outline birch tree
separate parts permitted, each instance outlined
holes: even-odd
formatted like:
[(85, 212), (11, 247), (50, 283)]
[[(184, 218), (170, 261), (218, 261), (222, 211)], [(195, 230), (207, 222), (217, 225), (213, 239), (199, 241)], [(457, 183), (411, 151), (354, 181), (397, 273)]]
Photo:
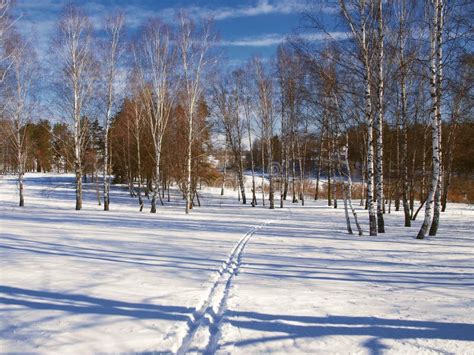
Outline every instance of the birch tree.
[(255, 168), (255, 160), (253, 148), (253, 138), (252, 134), (253, 130), (253, 126), (252, 124), (255, 118), (254, 115), (254, 109), (255, 103), (252, 99), (252, 93), (250, 80), (249, 75), (250, 70), (242, 71), (243, 77), (241, 80), (241, 85), (239, 85), (239, 89), (241, 90), (240, 95), (242, 99), (242, 105), (245, 118), (245, 125), (247, 133), (249, 148), (251, 168), (252, 182), (252, 200), (251, 204), (254, 208), (257, 204), (256, 191)]
[(243, 154), (243, 145), (242, 147), (245, 126), (244, 122), (241, 118), (241, 106), (244, 99), (241, 95), (241, 89), (242, 73), (234, 72), (228, 80), (225, 79), (214, 86), (213, 93), (214, 99), (226, 139), (226, 143), (231, 149), (234, 160), (234, 165), (237, 170), (237, 178), (242, 198), (242, 203), (246, 205), (246, 198), (244, 180), (244, 169), (242, 156)]
[(375, 125), (376, 140), (375, 175), (376, 198), (377, 202), (377, 219), (378, 233), (385, 233), (384, 219), (383, 215), (384, 211), (384, 187), (383, 164), (383, 152), (384, 148), (383, 143), (384, 106), (384, 34), (383, 11), (383, 0), (378, 0), (377, 20), (378, 24), (377, 29), (377, 43), (378, 59), (377, 64), (378, 68), (377, 105), (377, 119)]
[(185, 188), (186, 204), (185, 211), (187, 214), (192, 207), (192, 197), (193, 193), (192, 178), (192, 146), (195, 135), (194, 128), (195, 117), (197, 113), (198, 103), (203, 93), (203, 74), (205, 70), (210, 63), (209, 49), (214, 40), (211, 33), (211, 21), (206, 21), (200, 24), (198, 29), (191, 19), (185, 14), (181, 13), (178, 18), (180, 28), (177, 40), (178, 45), (182, 76), (183, 100), (184, 112), (186, 120), (186, 175)]
[[(303, 74), (302, 64), (299, 56), (283, 47), (280, 47), (278, 51), (278, 60), (277, 65), (281, 96), (281, 100), (282, 110), (281, 115), (282, 133), (281, 137), (282, 141), (282, 149), (286, 166), (281, 168), (285, 171), (285, 185), (288, 179), (287, 172), (290, 159), (291, 165), (292, 181), (291, 185), (292, 189), (292, 202), (297, 203), (299, 198), (304, 205), (304, 198), (303, 194), (304, 186), (304, 178), (303, 151), (305, 146), (304, 139), (299, 129), (302, 122), (301, 107), (301, 97)], [(297, 177), (296, 167), (298, 162), (299, 176)], [(287, 194), (283, 192), (284, 197)]]
[(432, 170), (428, 195), (425, 205), (425, 214), (423, 222), (416, 239), (424, 239), (428, 231), (430, 235), (436, 235), (439, 219), (441, 203), (441, 188), (442, 184), (441, 173), (441, 115), (442, 82), (443, 52), (443, 40), (444, 12), (445, 0), (433, 0), (430, 4), (430, 60), (430, 81), (431, 103), (432, 163)]
[(377, 235), (377, 223), (374, 205), (374, 134), (373, 130), (374, 126), (374, 117), (372, 105), (372, 86), (373, 80), (372, 65), (374, 49), (370, 42), (373, 37), (373, 1), (357, 0), (350, 1), (350, 7), (346, 6), (349, 1), (343, 0), (338, 0), (343, 17), (351, 31), (359, 53), (357, 57), (362, 65), (362, 73), (365, 90), (364, 101), (365, 99), (365, 119), (367, 126), (367, 200), (369, 216), (369, 233), (372, 237)]
[(103, 192), (104, 210), (109, 211), (110, 193), (110, 177), (109, 168), (110, 164), (109, 149), (109, 139), (110, 123), (112, 116), (112, 112), (116, 98), (115, 86), (116, 84), (118, 64), (123, 51), (122, 42), (124, 18), (122, 14), (118, 14), (113, 17), (106, 18), (104, 27), (106, 35), (104, 46), (103, 60), (104, 70), (105, 97), (104, 136), (104, 147), (103, 176)]
[(28, 43), (17, 32), (9, 35), (5, 46), (6, 52), (10, 62), (8, 74), (3, 83), (7, 85), (3, 87), (5, 103), (5, 108), (4, 115), (10, 117), (9, 132), (15, 153), (16, 163), (17, 180), (19, 195), (19, 206), (24, 207), (24, 181), (25, 167), (27, 159), (27, 150), (28, 124), (34, 103), (32, 98), (33, 82), (35, 78), (36, 71), (35, 62), (35, 54)]
[(89, 18), (78, 8), (71, 5), (64, 9), (57, 26), (57, 35), (54, 42), (54, 49), (58, 62), (58, 79), (62, 81), (58, 82), (58, 102), (72, 131), (74, 142), (74, 160), (76, 203), (76, 210), (82, 210), (82, 160), (84, 139), (86, 132), (82, 118), (85, 113), (96, 79), (96, 64), (93, 57), (93, 29)]
[(144, 207), (142, 196), (142, 163), (141, 140), (144, 127), (145, 110), (143, 100), (143, 90), (141, 77), (139, 69), (135, 68), (132, 73), (130, 79), (132, 96), (133, 98), (133, 127), (132, 132), (135, 139), (136, 149), (137, 171), (137, 180), (138, 186), (137, 191), (137, 195), (141, 213)]
[[(348, 209), (348, 206), (352, 213), (358, 232), (359, 237), (363, 235), (363, 231), (360, 225), (357, 214), (352, 202), (352, 180), (349, 159), (349, 137), (348, 133), (349, 125), (348, 112), (352, 111), (348, 108), (343, 106), (339, 97), (340, 95), (337, 85), (337, 79), (336, 77), (334, 82), (332, 96), (335, 108), (338, 114), (338, 118), (336, 128), (339, 134), (344, 137), (344, 144), (342, 148), (342, 154), (337, 151), (337, 162), (340, 171), (340, 175), (345, 177), (343, 184), (344, 204), (349, 234), (352, 234)], [(341, 154), (344, 160), (341, 163)], [(335, 71), (333, 76), (336, 76)]]
[(456, 146), (461, 142), (458, 137), (460, 134), (460, 125), (464, 118), (473, 117), (473, 98), (471, 94), (474, 87), (474, 56), (462, 55), (458, 63), (459, 71), (456, 71), (456, 77), (452, 78), (450, 85), (450, 91), (453, 95), (449, 105), (450, 111), (450, 119), (447, 137), (445, 141), (444, 160), (444, 183), (441, 200), (442, 207), (441, 211), (444, 212), (447, 206), (448, 194), (451, 183), (453, 172), (453, 163), (455, 156)]
[[(255, 69), (257, 86), (260, 114), (262, 134), (261, 138), (264, 146), (262, 144), (262, 156), (266, 147), (267, 154), (268, 169), (269, 191), (269, 209), (275, 209), (274, 198), (274, 186), (273, 175), (274, 171), (273, 160), (273, 152), (272, 141), (274, 129), (274, 121), (273, 84), (271, 78), (264, 70), (262, 62), (259, 58), (256, 58), (254, 63), (255, 65)], [(262, 168), (265, 166), (262, 160)], [(262, 189), (264, 189), (263, 181), (262, 183)]]
[(409, 84), (408, 82), (408, 76), (410, 72), (410, 64), (413, 65), (414, 56), (408, 53), (408, 41), (410, 38), (410, 27), (408, 22), (411, 14), (412, 8), (407, 2), (407, 0), (401, 0), (395, 7), (395, 15), (398, 20), (398, 30), (396, 36), (396, 52), (398, 63), (399, 106), (401, 131), (401, 154), (399, 173), (399, 183), (402, 193), (402, 202), (404, 214), (404, 223), (406, 227), (410, 227), (411, 223), (410, 208), (408, 199), (409, 187), (409, 182), (408, 137), (409, 127), (408, 96), (407, 92)]
[(160, 194), (161, 171), (160, 167), (162, 151), (162, 145), (165, 132), (177, 94), (178, 82), (175, 77), (176, 63), (176, 52), (170, 28), (166, 25), (156, 20), (152, 21), (144, 28), (139, 48), (139, 58), (140, 76), (142, 81), (143, 91), (142, 97), (146, 113), (148, 127), (149, 127), (153, 145), (154, 157), (154, 168), (153, 189), (150, 213), (156, 213), (156, 201)]

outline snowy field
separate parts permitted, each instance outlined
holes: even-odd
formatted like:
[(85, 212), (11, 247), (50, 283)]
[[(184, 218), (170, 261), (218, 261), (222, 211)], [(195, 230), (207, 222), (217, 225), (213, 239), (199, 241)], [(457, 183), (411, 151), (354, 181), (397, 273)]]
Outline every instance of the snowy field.
[[(6, 177), (0, 180), (0, 352), (79, 354), (103, 352), (193, 352), (250, 354), (257, 353), (346, 353), (369, 354), (394, 353), (441, 353), (474, 354), (474, 209), (465, 205), (448, 205), (448, 212), (442, 214), (439, 236), (421, 241), (414, 239), (420, 220), (410, 229), (404, 228), (402, 211), (386, 215), (387, 234), (376, 237), (346, 235), (342, 202), (337, 210), (309, 200), (305, 207), (286, 204), (287, 208), (272, 210), (238, 205), (233, 192), (224, 197), (210, 192), (202, 196), (203, 207), (194, 209), (187, 217), (180, 199), (159, 208), (156, 215), (138, 211), (137, 202), (124, 190), (114, 188), (110, 212), (102, 212), (91, 186), (86, 186), (84, 210), (74, 211), (73, 176), (33, 174), (26, 177), (25, 209), (18, 208), (15, 181)], [(365, 211), (359, 211), (365, 232), (367, 228)]]

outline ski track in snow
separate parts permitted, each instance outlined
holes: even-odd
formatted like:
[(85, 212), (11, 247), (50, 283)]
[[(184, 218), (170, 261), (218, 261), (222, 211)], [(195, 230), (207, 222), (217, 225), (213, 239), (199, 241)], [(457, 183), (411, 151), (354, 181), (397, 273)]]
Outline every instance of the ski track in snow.
[(221, 266), (214, 276), (214, 282), (207, 293), (207, 297), (202, 301), (195, 311), (186, 325), (187, 330), (182, 330), (180, 340), (176, 342), (171, 352), (181, 355), (191, 352), (209, 354), (213, 354), (218, 348), (218, 344), (220, 336), (220, 324), (226, 308), (227, 299), (232, 285), (232, 280), (238, 273), (244, 249), (247, 244), (254, 234), (269, 224), (273, 223), (275, 220), (268, 220), (253, 227), (244, 235), (240, 239), (235, 245), (226, 261)]

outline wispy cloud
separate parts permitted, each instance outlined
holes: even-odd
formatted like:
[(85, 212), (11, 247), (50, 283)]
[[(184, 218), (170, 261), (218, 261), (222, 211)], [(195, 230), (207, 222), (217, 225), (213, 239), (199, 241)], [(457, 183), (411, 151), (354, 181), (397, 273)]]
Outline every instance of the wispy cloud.
[[(281, 14), (286, 15), (299, 13), (305, 11), (308, 7), (306, 0), (258, 0), (254, 5), (234, 6), (235, 7), (225, 6), (214, 8), (210, 8), (203, 6), (192, 6), (181, 8), (192, 16), (198, 18), (212, 18), (217, 21), (236, 18), (262, 16), (262, 15)], [(166, 18), (172, 17), (177, 10), (174, 8), (167, 8), (160, 11), (159, 14)], [(323, 5), (320, 10), (325, 11), (333, 12), (332, 6)]]
[(223, 20), (231, 18), (248, 17), (273, 14), (290, 14), (300, 12), (305, 9), (304, 1), (287, 0), (281, 1), (260, 0), (253, 6), (249, 6), (230, 8), (232, 7), (224, 7), (213, 10), (205, 10), (203, 14), (216, 20)]
[[(265, 47), (278, 45), (282, 43), (287, 40), (288, 36), (283, 34), (272, 33), (259, 36), (246, 37), (238, 39), (232, 40), (225, 40), (220, 42), (220, 45), (225, 46), (248, 47)], [(312, 42), (328, 40), (332, 39), (337, 40), (342, 40), (347, 39), (351, 34), (347, 32), (331, 32), (329, 33), (319, 32), (317, 33), (305, 33), (298, 36), (297, 37), (303, 40)]]

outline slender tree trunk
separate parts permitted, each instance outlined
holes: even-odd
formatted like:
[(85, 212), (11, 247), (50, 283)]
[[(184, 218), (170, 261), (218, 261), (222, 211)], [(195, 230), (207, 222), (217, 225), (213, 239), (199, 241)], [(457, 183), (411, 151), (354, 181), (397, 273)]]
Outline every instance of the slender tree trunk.
[(404, 213), (405, 221), (405, 227), (411, 227), (410, 208), (408, 200), (409, 181), (408, 170), (408, 162), (407, 158), (408, 152), (408, 125), (405, 121), (403, 129), (403, 151), (402, 155), (403, 173), (403, 182), (402, 197)]
[(225, 191), (225, 185), (227, 169), (227, 141), (224, 148), (224, 157), (223, 174), (223, 179), (221, 189), (221, 196), (223, 196)]
[(377, 225), (374, 204), (374, 159), (373, 136), (373, 122), (371, 102), (371, 92), (370, 69), (368, 59), (368, 55), (366, 55), (366, 66), (365, 83), (366, 87), (365, 94), (365, 100), (366, 104), (365, 113), (368, 122), (367, 139), (367, 203), (369, 214), (369, 236), (377, 236)]
[(441, 205), (441, 200), (443, 184), (442, 146), (442, 114), (441, 112), (442, 108), (441, 104), (442, 98), (443, 66), (443, 37), (442, 37), (444, 26), (444, 0), (437, 0), (437, 6), (438, 24), (436, 34), (436, 41), (437, 45), (436, 56), (436, 65), (437, 69), (436, 82), (436, 118), (438, 147), (438, 158), (439, 170), (435, 196), (434, 197), (434, 203), (433, 220), (429, 232), (429, 236), (436, 236), (439, 224)]
[(186, 204), (185, 213), (188, 214), (190, 209), (192, 209), (192, 193), (191, 189), (192, 181), (192, 148), (193, 126), (193, 121), (192, 112), (189, 113), (190, 117), (188, 119), (188, 132), (187, 141), (186, 174)]
[(360, 204), (358, 205), (363, 206), (365, 205), (364, 203), (366, 195), (366, 161), (367, 161), (364, 155), (362, 157), (361, 168), (361, 172), (362, 184), (361, 189)]
[[(240, 189), (240, 191), (242, 198), (242, 204), (246, 204), (245, 182), (244, 177), (244, 169), (242, 157), (242, 149), (243, 148), (239, 147), (239, 153), (237, 162), (238, 166), (238, 177)], [(239, 139), (240, 141), (240, 136)]]
[(76, 185), (76, 210), (81, 210), (82, 208), (82, 173), (80, 165), (81, 164), (76, 162), (75, 165)]
[(104, 211), (109, 211), (109, 192), (110, 188), (109, 181), (109, 170), (108, 172), (109, 164), (109, 112), (107, 112), (106, 124), (104, 128), (104, 157), (103, 180), (103, 193), (104, 207)]
[[(389, 215), (391, 213), (392, 197), (392, 184), (391, 173), (390, 173), (392, 168), (391, 167), (392, 162), (391, 161), (391, 152), (389, 155), (389, 166), (388, 168), (389, 172), (387, 178), (387, 184), (386, 182), (387, 189), (388, 201), (385, 202), (388, 204), (388, 211)], [(384, 206), (383, 213), (385, 213), (385, 203)]]
[(329, 128), (328, 126), (327, 133), (326, 145), (327, 147), (327, 178), (328, 182), (327, 187), (327, 196), (328, 206), (332, 206), (332, 182), (331, 180), (332, 176), (332, 172), (331, 151), (331, 140), (329, 134)]
[(256, 192), (255, 171), (255, 164), (253, 152), (252, 140), (251, 133), (250, 121), (248, 118), (247, 123), (248, 134), (249, 144), (250, 154), (251, 164), (252, 184), (252, 202), (251, 204), (254, 208), (257, 204)]
[(424, 239), (425, 236), (432, 222), (432, 215), (433, 203), (438, 200), (437, 191), (438, 189), (441, 171), (441, 161), (439, 141), (440, 136), (438, 120), (439, 115), (438, 108), (438, 99), (439, 99), (437, 90), (438, 76), (438, 69), (437, 53), (439, 44), (439, 39), (442, 35), (438, 33), (441, 31), (439, 20), (440, 0), (434, 0), (433, 3), (434, 12), (433, 21), (431, 32), (431, 86), (432, 108), (432, 120), (431, 124), (432, 136), (432, 174), (430, 187), (426, 201), (425, 212), (425, 217), (416, 239)]
[(423, 137), (423, 142), (422, 163), (422, 176), (420, 190), (419, 198), (420, 202), (425, 198), (426, 194), (426, 177), (427, 179), (426, 164), (427, 157), (426, 150), (427, 150), (426, 146), (427, 134), (427, 130), (424, 130)]
[(99, 174), (97, 171), (97, 158), (94, 163), (94, 170), (96, 173), (95, 172), (95, 177), (94, 181), (95, 181), (96, 194), (98, 202), (98, 205), (101, 206), (101, 202), (99, 186), (99, 180), (98, 176)]
[(75, 210), (82, 210), (82, 174), (81, 157), (81, 153), (79, 137), (80, 132), (79, 127), (79, 123), (77, 123), (76, 133), (77, 137), (75, 137), (75, 153), (74, 164), (76, 180), (76, 205)]
[(418, 214), (425, 204), (426, 202), (426, 197), (424, 200), (420, 201), (420, 205), (414, 214), (412, 218), (412, 221), (415, 221), (417, 217)]
[[(401, 110), (402, 132), (403, 133), (401, 165), (403, 170), (402, 185), (402, 199), (404, 214), (405, 227), (411, 227), (411, 221), (410, 210), (408, 200), (408, 191), (409, 187), (408, 174), (408, 128), (407, 105), (406, 82), (406, 69), (407, 71), (405, 60), (405, 40), (402, 38), (400, 46), (400, 60), (401, 74), (400, 78), (401, 94)], [(402, 27), (404, 27), (405, 14), (403, 12)], [(401, 172), (399, 167), (399, 174)]]
[(355, 223), (360, 237), (363, 233), (363, 232), (360, 225), (358, 221), (358, 217), (355, 208), (353, 207), (352, 200), (352, 184), (351, 173), (348, 155), (349, 147), (349, 137), (347, 131), (346, 134), (346, 140), (344, 150), (344, 159), (347, 177), (347, 197), (350, 209), (351, 209), (354, 220)]
[(409, 198), (410, 196), (410, 203), (409, 201), (410, 207), (410, 217), (413, 221), (414, 210), (415, 196), (415, 181), (416, 161), (416, 153), (417, 151), (415, 146), (412, 153), (411, 166), (410, 187), (410, 193)]
[(445, 157), (444, 184), (442, 196), (442, 202), (441, 200), (442, 207), (441, 211), (443, 212), (446, 210), (448, 193), (449, 188), (451, 183), (452, 171), (452, 165), (454, 156), (454, 152), (455, 140), (457, 128), (457, 122), (456, 118), (458, 114), (457, 112), (453, 113), (454, 117), (450, 128), (446, 148), (447, 146), (447, 151)]
[(283, 167), (282, 165), (282, 169), (284, 169), (284, 195), (283, 197), (286, 202), (286, 200), (288, 195), (289, 181), (289, 155), (288, 142), (286, 142), (285, 145), (285, 162)]
[(292, 145), (291, 143), (292, 151), (292, 203), (294, 203), (298, 202), (298, 200), (296, 192), (296, 165), (295, 146), (295, 138), (293, 133), (292, 136)]
[(262, 205), (265, 206), (265, 190), (264, 192), (265, 186), (265, 151), (263, 135), (262, 136), (261, 146), (262, 148), (262, 172), (261, 176), (262, 186)]
[(383, 64), (384, 56), (383, 12), (382, 7), (383, 2), (382, 0), (378, 0), (378, 40), (379, 50), (378, 67), (379, 71), (378, 76), (378, 117), (376, 121), (375, 128), (377, 138), (376, 143), (376, 161), (375, 178), (376, 189), (377, 211), (377, 219), (378, 233), (384, 233), (385, 231), (383, 212), (384, 206), (384, 187), (383, 164), (383, 116), (384, 84)]
[(336, 149), (336, 138), (334, 133), (331, 142), (331, 155), (330, 155), (332, 171), (332, 183), (333, 207), (338, 209), (337, 190), (337, 183), (336, 179), (337, 169), (337, 162), (335, 158), (337, 154)]
[(286, 198), (287, 190), (287, 182), (286, 178), (287, 174), (284, 167), (285, 167), (287, 157), (288, 141), (287, 137), (288, 133), (287, 125), (288, 126), (287, 118), (285, 114), (285, 100), (282, 92), (281, 99), (281, 137), (280, 172), (280, 208), (284, 208), (284, 202)]
[(142, 212), (144, 205), (141, 192), (142, 190), (142, 185), (141, 164), (141, 154), (139, 132), (137, 132), (136, 144), (137, 146), (137, 166), (138, 190), (137, 192), (138, 196), (138, 200), (140, 208), (140, 212)]
[(348, 191), (346, 183), (343, 180), (339, 154), (337, 154), (337, 165), (340, 183), (343, 189), (343, 200), (344, 208), (346, 223), (348, 234), (353, 234), (349, 213), (348, 200)]
[[(285, 141), (284, 134), (285, 131), (283, 123), (283, 119), (282, 117), (281, 137), (282, 136), (281, 143), (281, 147), (280, 168), (280, 208), (284, 208), (284, 201), (285, 189), (284, 184), (285, 186), (284, 177), (284, 168), (283, 170), (284, 165), (284, 161), (286, 153), (285, 152), (286, 149), (285, 146), (286, 145), (284, 141)], [(282, 116), (283, 114), (283, 109), (282, 111)]]
[(397, 114), (396, 133), (396, 175), (395, 192), (394, 197), (395, 211), (400, 211), (400, 198), (401, 194), (400, 191), (403, 184), (403, 179), (401, 171), (401, 167), (400, 146), (401, 145), (400, 141), (400, 137), (401, 125)]
[(19, 195), (19, 207), (24, 207), (24, 184), (23, 180), (24, 174), (22, 170), (21, 169), (18, 175), (18, 179)]
[(15, 136), (16, 140), (14, 146), (16, 147), (17, 159), (18, 169), (17, 167), (18, 175), (19, 202), (19, 207), (24, 207), (24, 184), (25, 164), (24, 149), (23, 151), (24, 143), (24, 139), (22, 139), (21, 126), (20, 119), (17, 117), (15, 124), (15, 131), (16, 129)]
[(316, 183), (314, 199), (318, 201), (319, 195), (319, 188), (321, 172), (322, 153), (323, 143), (323, 137), (324, 131), (323, 133), (324, 128), (322, 126), (322, 128), (319, 145), (318, 159), (317, 166), (316, 179)]
[(304, 176), (305, 172), (304, 165), (305, 147), (303, 147), (303, 152), (301, 152), (301, 148), (298, 144), (299, 147), (298, 152), (299, 157), (298, 158), (300, 172), (299, 191), (299, 198), (301, 202), (301, 204), (303, 207), (305, 202), (304, 195)]
[(160, 184), (160, 168), (161, 152), (160, 148), (157, 143), (155, 146), (155, 167), (154, 184), (152, 194), (151, 204), (151, 208), (150, 212), (152, 213), (156, 213), (156, 199), (160, 192), (159, 186)]
[(272, 143), (271, 138), (272, 138), (271, 134), (270, 134), (267, 140), (268, 152), (268, 158), (269, 166), (268, 170), (269, 178), (269, 206), (270, 210), (275, 208), (274, 201), (274, 191), (273, 170), (273, 166)]

